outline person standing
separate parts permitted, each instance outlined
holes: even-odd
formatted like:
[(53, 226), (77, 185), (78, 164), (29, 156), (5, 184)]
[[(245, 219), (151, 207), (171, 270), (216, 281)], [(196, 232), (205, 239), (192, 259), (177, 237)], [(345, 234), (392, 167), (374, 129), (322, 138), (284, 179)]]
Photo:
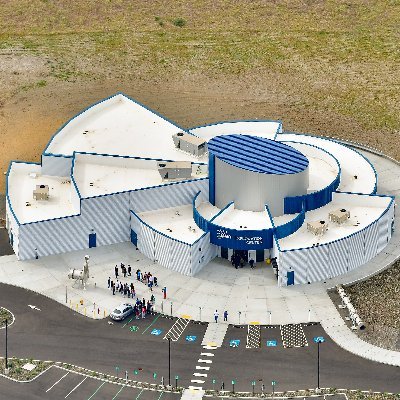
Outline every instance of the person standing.
[(131, 268), (131, 267), (132, 266), (128, 265), (128, 275), (131, 276), (131, 270), (132, 272)]
[(115, 285), (114, 283), (112, 287), (113, 293), (114, 296), (115, 294)]
[(110, 286), (111, 280), (109, 276), (107, 283), (108, 281), (108, 288), (110, 288)]
[(250, 268), (253, 269), (254, 267), (254, 259), (251, 258), (249, 261)]
[(217, 309), (214, 314), (214, 318), (216, 323), (218, 322), (218, 319), (219, 315)]
[(115, 278), (118, 279), (118, 267), (116, 264), (115, 269)]
[(228, 314), (227, 310), (225, 310), (223, 316), (224, 314), (224, 320), (226, 323), (228, 318)]

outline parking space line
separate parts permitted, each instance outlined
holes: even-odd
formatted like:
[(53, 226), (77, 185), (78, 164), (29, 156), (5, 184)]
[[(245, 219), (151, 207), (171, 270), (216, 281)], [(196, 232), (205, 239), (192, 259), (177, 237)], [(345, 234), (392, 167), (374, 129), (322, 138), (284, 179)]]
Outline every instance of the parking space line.
[(137, 396), (135, 400), (138, 400), (144, 390), (143, 388)]
[(46, 390), (46, 394), (48, 392), (56, 385), (64, 378), (70, 373), (68, 372), (64, 375), (49, 388)]
[(102, 387), (103, 386), (104, 386), (106, 382), (103, 382), (96, 390), (88, 399), (89, 400), (91, 400)]
[(158, 315), (153, 321), (142, 333), (143, 334), (154, 324), (161, 315), (162, 314), (158, 314)]
[(132, 318), (127, 322), (121, 327), (123, 328), (131, 322), (134, 318)]
[(121, 392), (125, 387), (127, 385), (123, 385), (121, 388), (116, 394), (113, 398), (112, 400), (115, 400)]
[(65, 397), (66, 398), (80, 386), (87, 378), (86, 376), (82, 381), (73, 388)]

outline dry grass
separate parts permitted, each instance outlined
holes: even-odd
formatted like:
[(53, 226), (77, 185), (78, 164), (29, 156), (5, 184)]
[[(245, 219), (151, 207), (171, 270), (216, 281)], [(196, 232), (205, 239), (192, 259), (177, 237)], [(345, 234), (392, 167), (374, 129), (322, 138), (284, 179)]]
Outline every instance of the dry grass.
[[(364, 0), (315, 2), (307, 1), (193, 1), (177, 1), (171, 2), (156, 0), (152, 2), (95, 0), (80, 2), (69, 2), (58, 0), (5, 0), (0, 10), (0, 47), (5, 51), (10, 49), (48, 55), (50, 59), (50, 75), (60, 79), (71, 80), (81, 77), (102, 79), (109, 76), (121, 78), (127, 75), (142, 75), (148, 78), (176, 74), (199, 73), (212, 76), (231, 75), (260, 77), (273, 73), (281, 76), (283, 92), (290, 89), (301, 107), (311, 110), (325, 110), (357, 120), (362, 129), (386, 130), (389, 134), (400, 131), (400, 116), (398, 112), (400, 76), (399, 62), (400, 58), (398, 19), (400, 12), (400, 1), (392, 0), (373, 2)], [(178, 19), (186, 21), (183, 27), (175, 26)]]
[(360, 316), (367, 325), (367, 330), (362, 334), (365, 339), (379, 346), (395, 350), (400, 350), (400, 263), (398, 260), (392, 267), (381, 273), (365, 281), (346, 288), (346, 291)]

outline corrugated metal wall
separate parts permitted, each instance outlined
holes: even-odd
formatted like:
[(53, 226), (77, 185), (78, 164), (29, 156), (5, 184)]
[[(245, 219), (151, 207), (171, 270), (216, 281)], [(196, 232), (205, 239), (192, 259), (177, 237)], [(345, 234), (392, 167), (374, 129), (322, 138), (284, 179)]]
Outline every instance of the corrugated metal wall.
[(358, 232), (346, 238), (322, 245), (310, 248), (283, 251), (279, 253), (279, 268), (282, 279), (281, 284), (286, 286), (286, 275), (287, 271), (291, 270), (295, 271), (295, 284), (320, 281), (343, 274), (360, 266), (368, 262), (384, 249), (391, 237), (391, 226), (394, 215), (394, 203), (393, 201), (387, 211), (382, 215), (380, 219)]
[(58, 176), (65, 177), (70, 177), (71, 173), (72, 161), (72, 157), (58, 156), (42, 154), (42, 162), (41, 171), (42, 175)]
[(178, 241), (163, 234), (151, 228), (145, 223), (136, 214), (132, 212), (131, 223), (131, 228), (138, 234), (138, 247), (140, 251), (150, 259), (157, 262), (167, 268), (185, 275), (193, 275), (200, 271), (203, 266), (205, 265), (217, 255), (217, 247), (209, 243), (209, 234), (202, 236), (197, 242), (192, 245)]
[(27, 224), (20, 225), (20, 259), (22, 260), (34, 258), (36, 248), (39, 256), (44, 256), (88, 248), (88, 235), (92, 232), (96, 233), (97, 246), (113, 244), (120, 242), (129, 241), (130, 236), (129, 193), (122, 193), (108, 196), (104, 196), (88, 199), (83, 199), (81, 205), (81, 214), (74, 216)]
[(193, 199), (198, 192), (201, 191), (203, 195), (208, 197), (208, 178), (206, 179), (202, 179), (165, 185), (163, 186), (146, 189), (142, 189), (130, 192), (130, 209), (137, 213), (156, 210), (166, 208), (174, 207), (174, 206), (191, 204)]
[(13, 245), (12, 245), (14, 252), (17, 256), (18, 258), (19, 252), (19, 230), (20, 232), (19, 226), (9, 206), (8, 201), (6, 198), (6, 223), (9, 237), (9, 239), (12, 232), (13, 241)]
[(193, 244), (191, 249), (192, 267), (192, 275), (196, 274), (207, 264), (213, 259), (217, 256), (218, 251), (218, 247), (210, 243), (210, 232), (201, 237), (198, 241)]

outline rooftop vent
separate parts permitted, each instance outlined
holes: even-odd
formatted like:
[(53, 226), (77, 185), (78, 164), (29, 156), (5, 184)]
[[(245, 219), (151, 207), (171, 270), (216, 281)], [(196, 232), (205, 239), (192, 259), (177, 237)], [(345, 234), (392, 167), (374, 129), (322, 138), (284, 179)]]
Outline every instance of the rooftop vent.
[(316, 235), (323, 235), (328, 229), (328, 225), (326, 222), (326, 221), (321, 220), (319, 221), (312, 221), (307, 223), (307, 230), (313, 234)]
[(343, 208), (342, 209), (338, 209), (330, 212), (329, 215), (329, 220), (332, 222), (339, 224), (339, 225), (344, 223), (348, 220), (350, 219), (350, 212), (347, 210)]
[(207, 142), (203, 139), (188, 133), (178, 132), (177, 134), (173, 135), (173, 139), (175, 147), (185, 152), (198, 157), (201, 156), (207, 152)]
[(33, 190), (33, 198), (36, 200), (48, 200), (49, 198), (49, 187), (50, 186), (41, 184), (42, 185), (36, 185), (36, 189)]

